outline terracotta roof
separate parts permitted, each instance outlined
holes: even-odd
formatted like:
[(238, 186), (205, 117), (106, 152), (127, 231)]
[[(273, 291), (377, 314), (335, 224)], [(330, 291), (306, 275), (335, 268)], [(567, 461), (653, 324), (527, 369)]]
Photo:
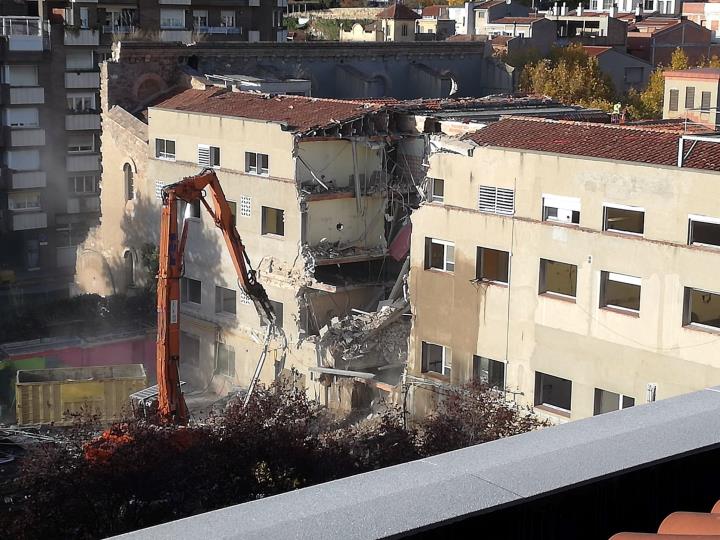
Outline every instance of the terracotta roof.
[(505, 0), (489, 0), (479, 4), (474, 8), (477, 9), (488, 9), (492, 7), (506, 3)]
[(514, 38), (513, 36), (495, 36), (491, 39), (491, 43), (494, 45), (504, 45), (506, 46), (510, 40)]
[(445, 5), (430, 5), (432, 6), (427, 6), (422, 9), (422, 17), (432, 17), (437, 18), (446, 13), (449, 6)]
[[(677, 166), (679, 136), (676, 130), (651, 129), (622, 125), (614, 125), (533, 118), (506, 117), (501, 120), (464, 137), (479, 145), (553, 153), (568, 155), (671, 166)], [(698, 141), (686, 144), (687, 152), (683, 164), (683, 168), (691, 168), (720, 171), (720, 137), (718, 143)]]
[(475, 34), (469, 35), (471, 34), (458, 34), (447, 37), (446, 41), (459, 42), (484, 41), (487, 41), (488, 39), (486, 35)]
[(418, 19), (422, 17), (411, 9), (402, 4), (395, 3), (382, 11), (375, 18), (380, 19), (411, 20)]
[(613, 535), (610, 540), (650, 540), (654, 539), (671, 540), (708, 540), (720, 538), (720, 500), (712, 508), (710, 513), (690, 512), (674, 512), (668, 515), (661, 523), (658, 528), (657, 534), (632, 533), (624, 532)]
[(612, 49), (612, 47), (594, 46), (583, 46), (583, 48), (589, 57), (596, 57)]
[(317, 129), (328, 128), (337, 124), (359, 118), (366, 114), (382, 109), (381, 105), (329, 99), (308, 98), (301, 96), (272, 96), (265, 94), (242, 92), (233, 92), (220, 88), (211, 88), (204, 90), (187, 90), (156, 105), (156, 108), (199, 113), (228, 116), (285, 124), (294, 132), (307, 132)]
[(716, 68), (704, 67), (706, 68), (695, 68), (683, 70), (664, 71), (662, 75), (666, 78), (677, 79), (690, 79), (713, 80), (720, 80), (720, 69)]

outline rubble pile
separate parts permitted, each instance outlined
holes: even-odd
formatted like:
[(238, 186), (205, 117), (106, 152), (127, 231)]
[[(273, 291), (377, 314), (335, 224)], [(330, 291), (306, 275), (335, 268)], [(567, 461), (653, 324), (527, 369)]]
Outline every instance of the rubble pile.
[(408, 322), (402, 320), (402, 315), (410, 309), (407, 301), (400, 299), (391, 304), (385, 305), (373, 313), (356, 313), (340, 319), (335, 317), (329, 325), (320, 330), (319, 346), (331, 356), (326, 359), (332, 362), (332, 367), (341, 367), (347, 369), (380, 367), (386, 365), (404, 363), (407, 359), (407, 342), (410, 326)]
[(317, 245), (307, 248), (307, 254), (312, 258), (314, 262), (318, 260), (331, 259), (344, 257), (361, 256), (381, 256), (385, 254), (385, 249), (381, 247), (373, 248), (363, 248), (355, 246), (344, 246), (339, 242), (320, 241)]

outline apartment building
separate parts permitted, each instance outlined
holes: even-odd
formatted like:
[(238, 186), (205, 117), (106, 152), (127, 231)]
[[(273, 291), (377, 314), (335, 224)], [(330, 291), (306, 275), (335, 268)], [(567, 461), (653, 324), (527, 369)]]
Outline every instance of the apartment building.
[(429, 159), (427, 202), (412, 214), (413, 232), (410, 278), (410, 297), (414, 312), (410, 349), (415, 411), (421, 414), (437, 399), (436, 386), (460, 384), (476, 377), (507, 390), (507, 396), (560, 423), (712, 386), (720, 383), (720, 278), (716, 269), (720, 263), (720, 145), (715, 139), (682, 135), (677, 130), (507, 117), (434, 152)]
[(665, 83), (663, 106), (663, 119), (684, 119), (690, 122), (706, 126), (714, 132), (720, 124), (718, 116), (718, 105), (720, 98), (720, 69), (714, 68), (694, 68), (685, 70), (672, 71), (668, 70), (663, 72)]
[[(267, 290), (284, 333), (273, 341), (261, 380), (271, 381), (282, 368), (297, 367), (307, 376), (309, 367), (318, 365), (317, 339), (321, 328), (355, 308), (366, 309), (383, 295), (391, 265), (383, 262), (386, 252), (386, 214), (389, 209), (387, 188), (388, 114), (381, 105), (344, 101), (233, 92), (211, 86), (205, 90), (186, 90), (147, 109), (148, 125), (118, 107), (105, 114), (103, 140), (103, 221), (88, 247), (103, 256), (89, 255), (78, 268), (78, 282), (90, 291), (124, 290), (153, 277), (142, 275), (142, 250), (148, 243), (157, 245), (161, 187), (212, 166), (236, 215), (236, 225), (260, 280)], [(189, 230), (182, 288), (182, 377), (203, 388), (212, 380), (218, 392), (249, 382), (260, 354), (265, 331), (249, 298), (244, 295), (222, 236), (210, 216), (197, 204), (181, 209)]]

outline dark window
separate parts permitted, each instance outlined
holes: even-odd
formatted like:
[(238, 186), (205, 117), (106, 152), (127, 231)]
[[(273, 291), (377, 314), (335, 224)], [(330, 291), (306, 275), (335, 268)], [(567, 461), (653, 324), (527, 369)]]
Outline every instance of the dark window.
[(477, 247), (476, 272), (476, 279), (481, 280), (508, 284), (509, 280), (509, 252), (486, 248)]
[(547, 293), (557, 294), (574, 298), (577, 293), (577, 266), (547, 259), (540, 259), (540, 294)]
[(223, 375), (234, 377), (235, 375), (235, 356), (234, 349), (230, 346), (220, 343), (217, 344), (216, 365), (216, 372)]
[(267, 154), (251, 152), (245, 152), (245, 169), (248, 173), (267, 175), (269, 172), (269, 158)]
[(639, 312), (640, 308), (641, 286), (641, 278), (603, 271), (601, 272), (600, 307), (607, 307), (618, 308), (635, 312)]
[(430, 343), (422, 341), (422, 372), (435, 372), (449, 377), (451, 373), (451, 367), (450, 350), (443, 346)]
[(644, 234), (644, 209), (639, 209), (623, 208), (611, 206), (604, 206), (604, 226), (603, 230), (640, 234)]
[(262, 226), (261, 231), (263, 235), (273, 235), (284, 236), (284, 210), (262, 206)]
[(694, 108), (695, 104), (695, 87), (686, 87), (685, 102), (685, 108), (690, 109)]
[(475, 355), (473, 357), (473, 377), (482, 381), (492, 388), (505, 389), (505, 364), (502, 362)]
[(156, 158), (175, 160), (175, 140), (169, 140), (161, 139), (157, 138), (156, 141)]
[(711, 246), (720, 246), (720, 222), (716, 223), (709, 221), (704, 221), (697, 219), (689, 218), (689, 244), (695, 244)]
[(228, 289), (217, 285), (215, 288), (216, 295), (215, 302), (215, 313), (221, 313), (236, 314), (236, 291), (232, 289)]
[(711, 107), (711, 92), (705, 91), (704, 90), (701, 94), (701, 108), (703, 112), (709, 112), (709, 111)]
[(440, 179), (431, 179), (431, 198), (430, 196), (432, 202), (444, 202), (444, 180)]
[(132, 253), (130, 251), (126, 251), (124, 255), (125, 267), (126, 276), (127, 284), (131, 287), (135, 285), (134, 278), (134, 261)]
[(432, 268), (449, 272), (453, 272), (455, 264), (454, 261), (454, 243), (426, 237), (425, 242), (425, 269)]
[(191, 302), (197, 304), (201, 304), (201, 281), (190, 278), (182, 278), (181, 283), (181, 302)]
[(671, 89), (669, 93), (669, 111), (678, 111), (679, 97), (679, 90), (675, 89)]
[(540, 372), (536, 372), (534, 404), (539, 405), (547, 406), (569, 412), (571, 409), (571, 403), (572, 381)]
[(689, 325), (705, 327), (715, 329), (720, 329), (720, 294), (692, 288), (686, 286), (685, 291), (683, 321), (684, 325)]
[(126, 190), (126, 200), (134, 200), (134, 175), (132, 167), (129, 163), (125, 163), (123, 167), (124, 178), (124, 182)]
[(594, 415), (597, 415), (605, 413), (628, 408), (634, 406), (635, 401), (632, 397), (597, 388), (595, 389), (594, 404)]
[(200, 339), (184, 332), (181, 332), (180, 347), (180, 352), (183, 364), (191, 364), (189, 365), (199, 366), (200, 352)]
[(283, 328), (283, 304), (280, 302), (269, 300), (274, 312), (275, 316), (275, 323), (278, 328)]

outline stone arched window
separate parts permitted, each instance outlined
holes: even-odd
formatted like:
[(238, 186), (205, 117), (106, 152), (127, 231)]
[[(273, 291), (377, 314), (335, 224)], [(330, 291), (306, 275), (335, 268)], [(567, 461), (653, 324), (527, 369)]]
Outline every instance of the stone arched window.
[(128, 249), (124, 254), (124, 267), (127, 285), (130, 287), (135, 285), (134, 272), (134, 258), (132, 252)]
[(134, 174), (132, 166), (130, 163), (125, 163), (123, 167), (125, 192), (127, 200), (133, 200), (135, 195), (134, 180)]

